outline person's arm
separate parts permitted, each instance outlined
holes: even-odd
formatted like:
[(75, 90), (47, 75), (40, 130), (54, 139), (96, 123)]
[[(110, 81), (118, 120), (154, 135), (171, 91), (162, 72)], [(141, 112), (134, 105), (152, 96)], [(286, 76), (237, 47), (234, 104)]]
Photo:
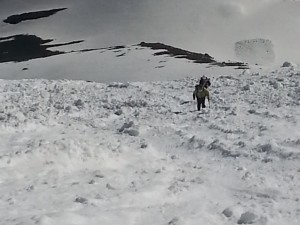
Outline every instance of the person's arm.
[(193, 94), (193, 100), (195, 100), (195, 92), (197, 91), (194, 91)]

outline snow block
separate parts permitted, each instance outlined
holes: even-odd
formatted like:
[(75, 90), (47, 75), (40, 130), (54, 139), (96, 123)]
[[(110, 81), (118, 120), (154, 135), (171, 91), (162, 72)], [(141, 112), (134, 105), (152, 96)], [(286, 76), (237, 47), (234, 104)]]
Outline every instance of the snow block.
[(235, 43), (235, 53), (238, 58), (243, 61), (249, 63), (262, 65), (267, 64), (274, 62), (275, 58), (274, 46), (271, 40), (258, 38), (259, 39), (251, 39), (239, 41)]

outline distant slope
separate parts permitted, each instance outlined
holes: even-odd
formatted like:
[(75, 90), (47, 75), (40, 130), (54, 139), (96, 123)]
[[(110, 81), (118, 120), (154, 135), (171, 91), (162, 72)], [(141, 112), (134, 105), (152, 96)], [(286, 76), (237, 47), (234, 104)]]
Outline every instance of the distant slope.
[(236, 69), (247, 69), (248, 67), (249, 66), (245, 63), (241, 62), (218, 62), (212, 57), (208, 54), (206, 53), (204, 54), (192, 52), (184, 50), (170, 46), (160, 43), (149, 43), (141, 42), (139, 45), (143, 47), (148, 47), (154, 50), (164, 50), (166, 51), (157, 52), (153, 55), (168, 55), (172, 57), (179, 58), (184, 58), (192, 61), (195, 63), (205, 63), (224, 67), (225, 66), (234, 66), (238, 68)]
[(80, 46), (87, 46), (84, 40), (77, 40), (64, 43), (57, 43), (52, 39), (46, 39), (33, 35), (14, 35), (0, 38), (0, 78), (10, 79), (33, 78), (60, 79), (78, 79), (104, 82), (119, 81), (142, 81), (171, 80), (181, 78), (188, 76), (199, 76), (204, 73), (207, 75), (212, 74), (217, 74), (219, 70), (228, 71), (232, 74), (239, 73), (234, 71), (238, 69), (248, 69), (248, 65), (240, 62), (218, 62), (211, 55), (192, 52), (161, 43), (151, 43), (141, 42), (140, 44), (128, 45), (118, 45), (109, 47), (87, 48), (83, 48)]

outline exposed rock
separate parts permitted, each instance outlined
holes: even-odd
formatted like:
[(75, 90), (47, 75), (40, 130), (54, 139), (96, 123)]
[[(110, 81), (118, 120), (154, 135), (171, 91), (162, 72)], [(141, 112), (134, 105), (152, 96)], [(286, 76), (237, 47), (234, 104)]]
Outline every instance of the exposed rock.
[(292, 67), (294, 65), (290, 62), (287, 61), (283, 63), (282, 67)]
[(82, 197), (77, 197), (75, 200), (75, 202), (83, 204), (87, 204), (88, 202), (88, 200), (86, 198)]
[(74, 104), (74, 105), (78, 107), (82, 107), (84, 104), (82, 100), (80, 99), (79, 99), (75, 101)]
[(273, 149), (271, 144), (266, 144), (262, 145), (259, 145), (258, 148), (259, 148), (259, 152), (265, 152), (269, 153), (272, 152)]
[(106, 183), (106, 188), (110, 190), (115, 190), (115, 188), (108, 183), (107, 185)]
[(95, 180), (93, 179), (89, 181), (89, 184), (94, 184), (95, 182)]
[(132, 121), (128, 122), (125, 122), (121, 128), (120, 127), (119, 132), (124, 132), (124, 130), (132, 127), (133, 125), (134, 127), (134, 122)]
[(258, 218), (258, 216), (251, 212), (246, 212), (244, 213), (243, 213), (237, 223), (240, 224), (251, 224), (255, 222)]
[(124, 133), (126, 133), (131, 136), (139, 136), (139, 131), (134, 129), (128, 129), (130, 130), (125, 130)]
[(171, 221), (168, 222), (168, 225), (178, 225), (179, 223), (179, 218), (178, 217), (174, 217)]
[(234, 214), (233, 213), (231, 209), (230, 208), (226, 208), (222, 213), (224, 215), (229, 218), (230, 217)]
[(115, 114), (116, 115), (120, 116), (121, 115), (123, 114), (123, 111), (120, 109), (116, 111)]
[(141, 145), (141, 149), (142, 147), (143, 149), (148, 147), (149, 146), (145, 143), (142, 143)]
[(250, 90), (250, 85), (248, 84), (244, 86), (243, 85), (242, 90), (246, 91)]
[(96, 174), (95, 177), (98, 178), (104, 178), (104, 175), (100, 174)]

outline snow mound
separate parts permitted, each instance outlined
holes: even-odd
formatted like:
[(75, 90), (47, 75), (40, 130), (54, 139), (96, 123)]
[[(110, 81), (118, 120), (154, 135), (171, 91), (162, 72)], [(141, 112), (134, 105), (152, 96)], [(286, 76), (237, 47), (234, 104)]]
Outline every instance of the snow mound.
[(275, 58), (274, 46), (271, 40), (258, 38), (259, 39), (252, 39), (239, 41), (235, 43), (235, 53), (238, 58), (243, 61), (248, 63), (255, 64), (263, 65), (268, 64), (274, 62)]

